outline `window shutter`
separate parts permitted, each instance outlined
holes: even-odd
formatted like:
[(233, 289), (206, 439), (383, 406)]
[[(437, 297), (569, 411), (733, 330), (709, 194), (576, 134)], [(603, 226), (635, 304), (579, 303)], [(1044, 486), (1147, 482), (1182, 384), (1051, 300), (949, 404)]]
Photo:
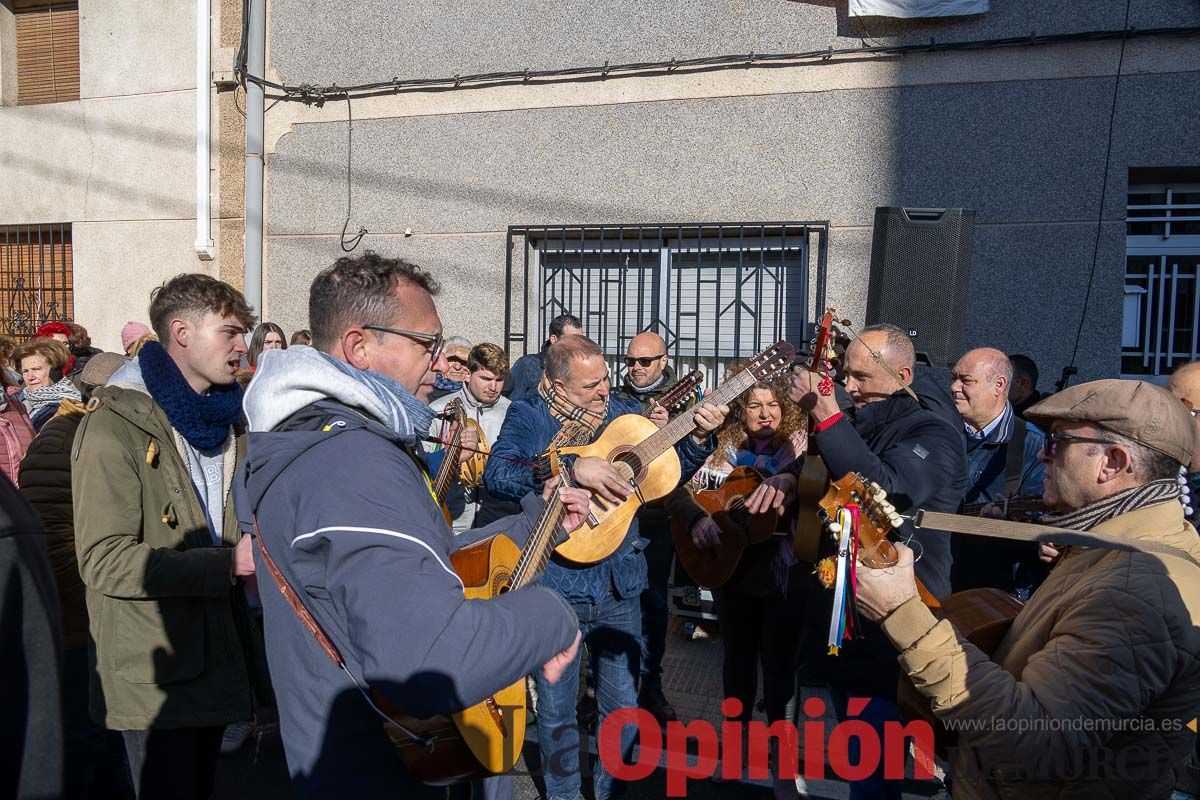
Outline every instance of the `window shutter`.
[(77, 3), (19, 8), (15, 11), (17, 55), (18, 105), (24, 105), (66, 101), (79, 99), (79, 32)]

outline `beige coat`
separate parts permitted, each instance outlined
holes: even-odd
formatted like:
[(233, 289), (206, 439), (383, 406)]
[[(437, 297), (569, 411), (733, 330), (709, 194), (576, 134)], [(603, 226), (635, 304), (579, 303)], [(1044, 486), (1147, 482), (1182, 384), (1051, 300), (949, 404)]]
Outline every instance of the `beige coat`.
[[(882, 626), (901, 654), (899, 662), (942, 720), (961, 731), (953, 775), (955, 800), (974, 798), (1168, 798), (1178, 771), (1197, 736), (1185, 726), (1200, 712), (1200, 568), (1186, 558), (1128, 551), (1072, 548), (1018, 616), (993, 659), (958, 637), (950, 622), (939, 621), (915, 598), (894, 611)], [(1095, 527), (1094, 532), (1169, 545), (1200, 559), (1197, 532), (1184, 520), (1180, 503), (1170, 501), (1119, 516)], [(960, 726), (974, 723), (981, 729), (966, 731)]]

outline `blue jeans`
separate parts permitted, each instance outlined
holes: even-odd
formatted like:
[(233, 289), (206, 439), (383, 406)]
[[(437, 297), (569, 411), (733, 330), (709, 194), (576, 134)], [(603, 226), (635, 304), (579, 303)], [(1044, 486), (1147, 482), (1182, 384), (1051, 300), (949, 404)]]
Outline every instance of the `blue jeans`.
[(665, 650), (669, 616), (668, 597), (671, 565), (674, 557), (674, 549), (669, 528), (653, 528), (647, 526), (640, 531), (649, 542), (644, 552), (647, 564), (649, 587), (640, 594), (642, 621), (642, 647), (641, 688), (661, 691), (662, 679), (662, 663)]
[[(572, 603), (591, 659), (590, 663), (602, 725), (605, 718), (617, 708), (636, 707), (641, 651), (641, 612), (639, 598), (618, 599), (609, 594), (594, 603)], [(540, 670), (534, 673), (537, 689), (537, 734), (546, 787), (547, 800), (577, 800), (580, 794), (581, 779), (579, 759), (580, 733), (576, 717), (576, 704), (579, 687), (579, 664), (577, 655), (557, 684), (547, 683)], [(619, 796), (620, 786), (598, 762), (593, 775), (595, 800), (606, 800)], [(621, 738), (622, 751), (627, 759), (631, 755), (636, 732), (634, 726), (624, 726)]]
[[(849, 800), (901, 800), (903, 780), (886, 780), (883, 776), (883, 758), (873, 774), (864, 780), (855, 782), (850, 785)], [(880, 743), (884, 741), (884, 723), (888, 721), (903, 722), (897, 704), (889, 699), (876, 697), (871, 699), (866, 708), (855, 718), (866, 722), (877, 731)], [(840, 690), (833, 690), (836, 707), (836, 713), (840, 721), (847, 719), (848, 699), (853, 694)], [(849, 743), (848, 750), (849, 761), (855, 764), (859, 763), (860, 756), (859, 749), (860, 744), (858, 738), (852, 738)]]

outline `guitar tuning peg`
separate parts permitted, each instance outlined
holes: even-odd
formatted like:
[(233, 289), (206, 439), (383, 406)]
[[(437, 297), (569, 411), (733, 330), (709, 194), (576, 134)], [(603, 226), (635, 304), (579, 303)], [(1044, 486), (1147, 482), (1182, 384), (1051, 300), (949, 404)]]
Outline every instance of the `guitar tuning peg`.
[(897, 514), (894, 515), (889, 515), (889, 522), (893, 528), (898, 528), (902, 526), (905, 520)]

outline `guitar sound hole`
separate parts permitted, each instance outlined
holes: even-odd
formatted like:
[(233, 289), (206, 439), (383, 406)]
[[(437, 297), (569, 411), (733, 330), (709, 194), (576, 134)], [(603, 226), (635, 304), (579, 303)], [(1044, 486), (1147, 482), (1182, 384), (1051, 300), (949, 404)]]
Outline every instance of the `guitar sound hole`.
[(639, 482), (644, 476), (644, 468), (639, 458), (632, 452), (624, 452), (617, 455), (613, 460), (614, 465), (624, 468), (625, 477)]

